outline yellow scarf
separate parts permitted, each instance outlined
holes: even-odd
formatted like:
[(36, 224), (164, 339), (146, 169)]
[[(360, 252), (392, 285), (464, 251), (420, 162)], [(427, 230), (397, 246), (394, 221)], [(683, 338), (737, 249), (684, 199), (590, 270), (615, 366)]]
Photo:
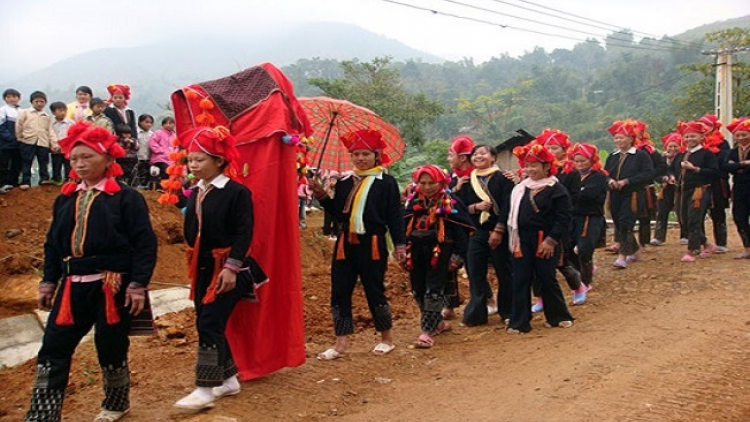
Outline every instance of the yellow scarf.
[[(491, 176), (493, 174), (500, 171), (500, 169), (494, 165), (486, 169), (476, 169), (471, 172), (470, 180), (472, 188), (479, 198), (483, 201), (493, 202), (491, 198), (484, 188), (479, 180), (479, 177)], [(488, 220), (490, 216), (489, 211), (482, 211), (480, 215), (480, 224), (482, 224)]]
[(366, 234), (365, 225), (363, 219), (364, 209), (369, 191), (375, 179), (382, 176), (383, 172), (382, 166), (377, 166), (367, 170), (355, 170), (355, 174), (362, 178), (354, 188), (350, 218), (349, 233), (362, 234)]

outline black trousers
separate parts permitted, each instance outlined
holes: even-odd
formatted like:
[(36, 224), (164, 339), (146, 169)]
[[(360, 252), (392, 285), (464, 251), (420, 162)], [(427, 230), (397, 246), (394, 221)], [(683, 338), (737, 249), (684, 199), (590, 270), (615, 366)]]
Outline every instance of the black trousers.
[(100, 407), (114, 411), (124, 411), (130, 407), (129, 396), (130, 383), (128, 365), (129, 333), (131, 320), (128, 309), (124, 307), (125, 289), (122, 289), (114, 296), (121, 322), (110, 326), (106, 320), (104, 295), (101, 281), (81, 283), (70, 283), (72, 312), (75, 325), (67, 326), (57, 325), (56, 321), (60, 308), (63, 295), (60, 290), (57, 295), (47, 323), (41, 347), (37, 359), (37, 372), (32, 394), (30, 409), (26, 416), (26, 421), (60, 421), (63, 399), (68, 382), (72, 356), (81, 339), (95, 326), (95, 333), (94, 337), (99, 363), (102, 369), (105, 397)]
[(442, 244), (437, 262), (434, 268), (431, 264), (434, 248), (437, 242), (436, 237), (412, 237), (410, 240), (413, 269), (409, 272), (413, 295), (420, 308), (421, 314), (421, 331), (429, 333), (436, 331), (439, 324), (442, 320), (441, 312), (444, 304), (444, 289), (449, 277), (448, 267), (452, 253), (453, 244)]
[(330, 212), (326, 211), (324, 213), (323, 233), (325, 236), (336, 235), (337, 233), (336, 226), (336, 222), (334, 216)]
[(644, 199), (644, 206), (639, 210), (638, 217), (639, 228), (638, 231), (638, 243), (643, 246), (648, 245), (651, 239), (651, 222), (656, 213), (657, 207), (657, 200), (655, 190), (653, 186), (647, 186), (644, 191), (643, 195)]
[(732, 212), (733, 218), (744, 247), (746, 248), (750, 247), (750, 184), (742, 183), (735, 183), (733, 187), (733, 195)]
[[(633, 230), (636, 220), (637, 211), (643, 207), (643, 195), (636, 193), (624, 193), (620, 191), (611, 191), (610, 202), (612, 218), (615, 222), (615, 240), (620, 243), (620, 253), (626, 255), (632, 255), (639, 249), (638, 244), (634, 236)], [(634, 208), (632, 202), (635, 198), (636, 203)]]
[(150, 176), (149, 173), (150, 169), (150, 165), (148, 160), (138, 160), (137, 167), (138, 182), (138, 186), (147, 186), (149, 181)]
[(65, 159), (64, 154), (60, 153), (51, 153), (52, 173), (52, 180), (56, 182), (60, 182), (65, 180), (69, 178), (71, 167), (69, 160)]
[(8, 185), (13, 186), (18, 186), (21, 172), (22, 161), (19, 149), (0, 150), (0, 187)]
[(50, 148), (42, 147), (35, 145), (30, 145), (22, 143), (19, 143), (22, 162), (21, 171), (21, 176), (22, 178), (21, 185), (31, 185), (31, 168), (35, 157), (38, 164), (38, 173), (40, 182), (46, 181), (50, 178), (48, 169), (50, 156)]
[(338, 250), (339, 242), (344, 242), (345, 259), (337, 260), (335, 252), (332, 261), (331, 274), (332, 278), (331, 297), (331, 310), (333, 319), (335, 335), (340, 336), (353, 334), (354, 330), (352, 311), (352, 295), (358, 279), (361, 281), (366, 297), (369, 309), (374, 321), (375, 329), (380, 332), (392, 329), (392, 319), (390, 307), (385, 292), (384, 279), (387, 267), (388, 254), (385, 240), (383, 235), (378, 236), (377, 246), (380, 260), (372, 260), (372, 237), (368, 235), (358, 235), (359, 244), (349, 244), (348, 233), (341, 233), (338, 237), (334, 251)]
[(706, 244), (707, 240), (705, 233), (705, 225), (704, 223), (707, 211), (711, 201), (711, 193), (710, 186), (706, 185), (703, 189), (703, 193), (697, 207), (694, 206), (693, 196), (695, 193), (695, 189), (687, 190), (683, 192), (681, 204), (681, 212), (683, 215), (683, 221), (687, 221), (688, 241), (688, 250), (696, 252), (700, 252), (701, 246)]
[(242, 284), (247, 281), (238, 277), (235, 289), (217, 296), (215, 300), (207, 305), (201, 303), (206, 293), (213, 275), (213, 258), (208, 258), (199, 260), (199, 270), (194, 299), (194, 303), (196, 314), (196, 326), (199, 338), (199, 347), (196, 368), (196, 387), (211, 387), (220, 386), (224, 380), (237, 374), (237, 369), (225, 333), (228, 321), (234, 309), (244, 293), (248, 291), (250, 285)]
[(489, 263), (491, 262), (495, 270), (498, 281), (497, 303), (499, 316), (503, 319), (509, 318), (511, 309), (511, 267), (507, 236), (504, 237), (500, 245), (495, 250), (491, 249), (488, 243), (490, 232), (483, 229), (477, 229), (475, 233), (469, 240), (467, 255), (467, 270), (469, 278), (470, 298), (464, 310), (463, 317), (463, 323), (470, 326), (487, 324), (488, 320), (487, 302), (492, 292), (487, 277)]
[(512, 286), (512, 308), (508, 328), (516, 329), (522, 332), (531, 332), (531, 281), (535, 279), (539, 286), (539, 292), (544, 304), (544, 313), (546, 321), (552, 326), (556, 326), (563, 321), (574, 321), (567, 308), (564, 297), (555, 276), (556, 267), (559, 257), (559, 246), (552, 258), (544, 259), (536, 257), (538, 245), (538, 233), (534, 231), (523, 231), (519, 232), (522, 257), (513, 257), (512, 262), (513, 279)]
[(680, 230), (680, 238), (687, 238), (687, 224), (682, 222), (682, 215), (678, 208), (679, 200), (679, 194), (676, 186), (671, 184), (664, 184), (662, 187), (662, 193), (657, 202), (657, 211), (655, 232), (654, 237), (662, 242), (666, 242), (666, 235), (670, 212), (674, 211), (678, 219)]

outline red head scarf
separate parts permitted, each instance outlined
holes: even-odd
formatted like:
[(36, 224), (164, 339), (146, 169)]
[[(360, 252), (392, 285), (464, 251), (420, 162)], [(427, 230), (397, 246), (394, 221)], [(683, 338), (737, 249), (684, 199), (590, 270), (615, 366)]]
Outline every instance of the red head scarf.
[(677, 132), (673, 132), (663, 137), (662, 136), (663, 148), (665, 151), (670, 143), (676, 143), (679, 147), (679, 152), (686, 152), (686, 145), (683, 138), (681, 134)]
[(350, 153), (356, 150), (363, 149), (371, 150), (380, 153), (381, 164), (387, 164), (391, 161), (387, 155), (382, 153), (387, 146), (380, 131), (368, 129), (364, 129), (357, 131), (343, 134), (340, 138), (341, 141)]
[(536, 142), (543, 146), (548, 147), (552, 145), (556, 145), (562, 147), (560, 148), (566, 149), (570, 147), (571, 143), (567, 134), (563, 132), (558, 129), (545, 129), (542, 133), (535, 138), (535, 142)]
[(435, 182), (439, 183), (443, 187), (447, 186), (450, 180), (448, 174), (443, 170), (437, 166), (429, 164), (424, 166), (418, 167), (412, 174), (412, 179), (414, 183), (418, 183), (421, 176), (427, 173)]
[(693, 121), (691, 122), (679, 122), (677, 126), (677, 130), (680, 134), (684, 136), (685, 134), (690, 133), (707, 134), (711, 129), (705, 124), (699, 121)]
[(538, 144), (531, 144), (524, 146), (518, 146), (513, 149), (513, 153), (518, 158), (520, 167), (524, 167), (525, 163), (529, 162), (550, 163), (550, 176), (557, 174), (557, 168), (558, 164), (553, 154), (546, 148), (542, 145), (537, 143)]
[(705, 124), (711, 131), (721, 129), (722, 124), (719, 120), (717, 115), (711, 114), (707, 114), (698, 119), (698, 122)]
[[(77, 145), (81, 144), (90, 148), (100, 155), (107, 155), (115, 159), (122, 157), (126, 154), (124, 150), (117, 141), (118, 138), (102, 127), (95, 126), (90, 123), (85, 121), (81, 121), (70, 126), (67, 137), (57, 141), (66, 158), (69, 158), (71, 150)], [(120, 190), (119, 185), (115, 182), (113, 178), (123, 175), (122, 167), (116, 162), (112, 162), (104, 176), (110, 179), (105, 186), (105, 192), (112, 194)], [(72, 194), (76, 188), (76, 182), (69, 182), (62, 186), (63, 194), (68, 195)], [(69, 175), (71, 179), (81, 179), (72, 168)]]
[(747, 117), (741, 117), (732, 120), (732, 122), (727, 125), (727, 129), (734, 134), (739, 131), (750, 132), (750, 119)]
[(112, 97), (117, 94), (122, 94), (125, 98), (125, 104), (127, 104), (131, 94), (129, 85), (117, 84), (111, 84), (107, 86), (108, 93), (109, 91), (110, 97), (109, 102), (112, 103)]
[(580, 155), (588, 159), (592, 162), (591, 170), (604, 172), (607, 175), (606, 171), (602, 168), (601, 160), (598, 154), (598, 148), (592, 144), (582, 143), (577, 143), (568, 151), (568, 157), (572, 160), (576, 155)]
[(451, 140), (451, 144), (448, 151), (459, 155), (470, 155), (475, 145), (475, 143), (472, 138), (468, 136), (462, 135), (455, 137)]
[(613, 136), (620, 134), (632, 137), (633, 139), (637, 138), (643, 125), (641, 122), (635, 120), (629, 119), (624, 120), (619, 120), (614, 122), (608, 129), (609, 133)]
[(182, 148), (187, 152), (202, 152), (215, 157), (219, 157), (230, 163), (234, 162), (238, 158), (239, 154), (235, 146), (235, 139), (226, 127), (222, 126), (218, 126), (214, 128), (204, 127), (197, 127), (189, 130), (183, 133), (179, 136), (179, 141)]

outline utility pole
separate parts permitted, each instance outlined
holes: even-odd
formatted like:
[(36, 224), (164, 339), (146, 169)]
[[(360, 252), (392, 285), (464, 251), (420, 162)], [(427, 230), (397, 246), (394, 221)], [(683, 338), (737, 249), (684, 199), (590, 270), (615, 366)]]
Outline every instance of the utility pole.
[(721, 130), (731, 147), (733, 145), (733, 141), (725, 126), (732, 121), (733, 115), (733, 80), (732, 76), (733, 54), (750, 50), (748, 47), (729, 47), (711, 51), (703, 51), (702, 55), (715, 55), (715, 61), (716, 74), (715, 83), (715, 113), (722, 124)]

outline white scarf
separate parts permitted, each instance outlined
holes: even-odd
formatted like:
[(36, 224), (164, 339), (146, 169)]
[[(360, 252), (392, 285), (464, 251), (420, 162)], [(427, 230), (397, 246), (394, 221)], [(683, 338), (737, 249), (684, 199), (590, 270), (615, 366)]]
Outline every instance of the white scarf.
[(527, 178), (518, 183), (511, 192), (510, 207), (507, 224), (510, 232), (510, 239), (509, 246), (511, 253), (520, 249), (520, 239), (518, 227), (518, 217), (521, 201), (525, 193), (526, 188), (534, 190), (547, 186), (551, 186), (559, 181), (554, 175), (549, 177), (536, 180)]

